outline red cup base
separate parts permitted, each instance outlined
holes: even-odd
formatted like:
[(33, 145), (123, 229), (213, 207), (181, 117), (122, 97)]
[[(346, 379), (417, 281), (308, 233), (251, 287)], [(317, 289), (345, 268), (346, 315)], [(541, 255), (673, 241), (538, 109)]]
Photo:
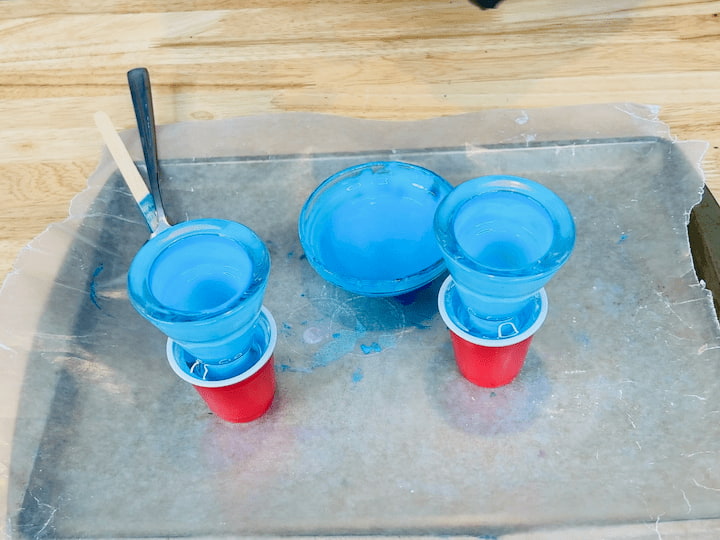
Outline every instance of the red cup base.
[(489, 347), (469, 342), (451, 331), (450, 332), (455, 358), (459, 371), (467, 380), (481, 387), (493, 388), (509, 384), (518, 374), (522, 367), (532, 339), (532, 335), (524, 340), (512, 345), (497, 347)]
[(233, 423), (244, 423), (253, 421), (263, 415), (270, 407), (274, 397), (276, 384), (275, 379), (273, 356), (254, 374), (246, 379), (228, 386), (216, 387), (206, 387), (193, 385), (213, 413), (224, 420)]

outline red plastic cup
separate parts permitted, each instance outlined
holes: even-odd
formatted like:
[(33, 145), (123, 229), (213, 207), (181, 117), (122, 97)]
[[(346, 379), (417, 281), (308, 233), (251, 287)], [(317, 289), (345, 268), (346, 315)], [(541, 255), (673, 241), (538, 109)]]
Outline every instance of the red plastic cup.
[(450, 331), (456, 363), (461, 374), (472, 383), (482, 387), (493, 388), (508, 384), (520, 373), (533, 336), (513, 345), (489, 347), (473, 343)]
[(248, 423), (260, 417), (271, 407), (275, 393), (276, 385), (273, 361), (273, 354), (277, 339), (277, 329), (274, 319), (267, 309), (263, 307), (261, 315), (267, 321), (267, 345), (257, 362), (245, 371), (228, 379), (218, 380), (203, 380), (193, 376), (182, 369), (179, 364), (179, 356), (187, 353), (170, 338), (167, 343), (167, 357), (171, 367), (176, 374), (194, 387), (214, 414), (226, 421), (234, 423)]
[(456, 363), (460, 372), (467, 380), (481, 387), (492, 388), (503, 386), (512, 382), (521, 370), (534, 335), (542, 325), (547, 315), (547, 295), (541, 290), (542, 299), (541, 310), (537, 319), (527, 330), (508, 338), (488, 339), (473, 335), (459, 326), (448, 313), (446, 302), (446, 292), (453, 279), (449, 277), (439, 291), (438, 304), (441, 317), (449, 329)]

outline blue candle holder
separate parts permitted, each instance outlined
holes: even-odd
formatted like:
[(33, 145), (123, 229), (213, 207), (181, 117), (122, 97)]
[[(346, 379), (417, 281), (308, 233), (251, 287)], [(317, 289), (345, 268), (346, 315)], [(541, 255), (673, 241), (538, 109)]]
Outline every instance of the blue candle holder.
[(231, 373), (230, 364), (242, 369), (243, 357), (252, 346), (270, 269), (269, 253), (264, 243), (251, 229), (239, 223), (217, 219), (200, 219), (181, 223), (168, 228), (149, 240), (134, 257), (128, 273), (128, 289), (130, 301), (136, 310), (191, 355), (209, 365), (222, 366), (223, 373)]
[(455, 315), (458, 324), (474, 335), (487, 339), (506, 339), (526, 331), (538, 319), (544, 304), (540, 291), (571, 255), (575, 239), (575, 226), (571, 213), (563, 201), (551, 190), (533, 181), (513, 176), (497, 175), (468, 180), (454, 189), (440, 204), (435, 215), (434, 226), (436, 237), (454, 284), (448, 292), (448, 312)]

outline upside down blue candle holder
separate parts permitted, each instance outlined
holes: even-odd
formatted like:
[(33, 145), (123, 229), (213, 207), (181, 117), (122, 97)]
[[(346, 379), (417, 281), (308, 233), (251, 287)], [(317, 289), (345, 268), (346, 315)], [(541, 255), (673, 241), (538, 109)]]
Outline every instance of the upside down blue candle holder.
[(449, 314), (456, 324), (474, 336), (491, 340), (504, 340), (523, 333), (533, 326), (546, 306), (542, 289), (568, 259), (574, 246), (575, 226), (571, 213), (563, 201), (553, 192), (539, 183), (515, 176), (496, 175), (471, 179), (457, 186), (439, 205), (434, 218), (434, 227), (437, 241), (454, 282), (445, 299)]

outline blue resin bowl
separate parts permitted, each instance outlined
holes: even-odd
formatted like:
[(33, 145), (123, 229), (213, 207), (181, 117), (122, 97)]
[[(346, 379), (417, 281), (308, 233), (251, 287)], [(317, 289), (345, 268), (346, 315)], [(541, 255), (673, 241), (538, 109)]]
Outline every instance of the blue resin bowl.
[(303, 206), (299, 220), (299, 237), (309, 263), (326, 280), (348, 291), (365, 296), (394, 296), (410, 292), (429, 283), (445, 270), (445, 265), (433, 231), (433, 220), (437, 206), (453, 188), (448, 182), (436, 174), (422, 167), (402, 162), (371, 162), (344, 169), (325, 180), (310, 196)]

